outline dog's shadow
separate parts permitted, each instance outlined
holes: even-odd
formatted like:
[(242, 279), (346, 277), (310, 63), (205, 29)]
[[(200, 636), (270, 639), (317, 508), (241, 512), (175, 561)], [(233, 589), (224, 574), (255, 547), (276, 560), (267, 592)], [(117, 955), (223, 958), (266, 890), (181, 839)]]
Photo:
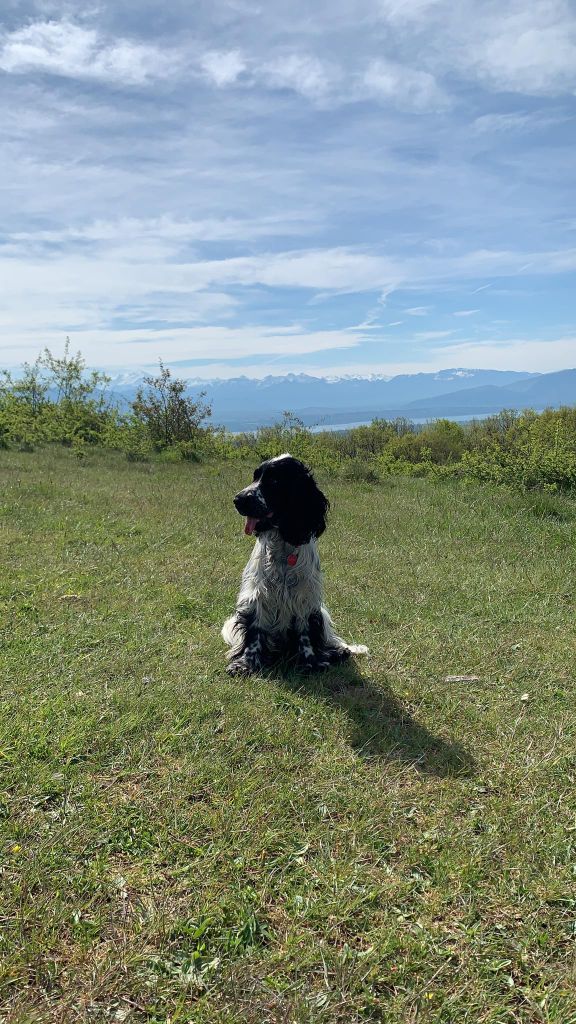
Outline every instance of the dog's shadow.
[(354, 661), (350, 660), (340, 667), (331, 669), (322, 674), (302, 675), (287, 666), (277, 666), (273, 674), (288, 691), (307, 694), (317, 700), (340, 708), (347, 714), (353, 726), (351, 745), (360, 757), (385, 759), (408, 765), (421, 774), (440, 777), (469, 776), (475, 773), (476, 762), (470, 753), (459, 743), (434, 734), (416, 720), (385, 682), (376, 684), (362, 674)]

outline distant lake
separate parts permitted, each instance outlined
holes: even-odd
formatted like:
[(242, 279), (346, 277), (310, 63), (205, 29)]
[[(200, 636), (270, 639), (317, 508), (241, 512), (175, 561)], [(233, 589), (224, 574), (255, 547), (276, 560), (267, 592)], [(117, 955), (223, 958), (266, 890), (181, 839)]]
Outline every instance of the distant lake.
[[(475, 419), (482, 419), (494, 414), (488, 413), (440, 416), (416, 417), (412, 417), (407, 414), (405, 418), (411, 423), (419, 425), (426, 424), (434, 420), (442, 418), (457, 422), (466, 422)], [(369, 426), (374, 420), (363, 420), (354, 422), (339, 424), (318, 424), (306, 427), (311, 433), (316, 433), (324, 431), (343, 431), (353, 429), (362, 426)], [(386, 419), (385, 413), (382, 417), (382, 419)]]
[[(417, 425), (424, 425), (439, 419), (447, 419), (454, 422), (468, 422), (475, 419), (481, 420), (498, 413), (492, 412), (484, 412), (474, 414), (456, 415), (417, 417), (412, 417), (408, 415), (404, 417), (392, 416), (391, 421), (398, 418), (405, 418), (409, 423)], [(317, 433), (325, 431), (345, 431), (364, 426), (369, 426), (375, 419), (343, 423), (305, 425), (305, 429), (313, 433)], [(246, 427), (242, 429), (230, 429), (229, 434), (238, 435), (245, 433), (254, 433), (258, 427)], [(384, 412), (380, 419), (388, 419)], [(271, 424), (264, 424), (265, 427)]]

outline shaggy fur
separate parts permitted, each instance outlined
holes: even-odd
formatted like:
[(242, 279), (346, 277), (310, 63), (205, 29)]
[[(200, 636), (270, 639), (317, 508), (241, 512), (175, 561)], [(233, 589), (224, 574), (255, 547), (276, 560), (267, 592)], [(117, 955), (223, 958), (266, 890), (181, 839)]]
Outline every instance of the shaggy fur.
[(335, 634), (329, 614), (323, 603), (321, 571), (316, 539), (324, 532), (329, 503), (317, 486), (311, 473), (303, 463), (287, 454), (262, 463), (255, 472), (253, 482), (233, 499), (239, 514), (246, 516), (245, 533), (258, 536), (251, 556), (244, 570), (235, 613), (224, 624), (222, 636), (230, 648), (228, 672), (232, 674), (253, 674), (287, 655), (301, 671), (310, 672), (322, 670), (346, 660), (351, 654), (367, 653), (365, 646), (348, 644)]

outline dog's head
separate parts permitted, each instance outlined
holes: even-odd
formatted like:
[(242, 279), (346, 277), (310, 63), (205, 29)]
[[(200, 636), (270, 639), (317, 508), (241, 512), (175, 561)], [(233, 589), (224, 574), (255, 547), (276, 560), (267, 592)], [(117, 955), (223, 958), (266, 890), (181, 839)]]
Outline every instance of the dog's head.
[(246, 518), (245, 533), (258, 535), (270, 529), (277, 529), (286, 542), (295, 546), (308, 543), (313, 536), (318, 537), (324, 532), (329, 502), (318, 487), (310, 470), (299, 460), (285, 454), (263, 462), (254, 472), (253, 482), (235, 496), (234, 503), (238, 512)]

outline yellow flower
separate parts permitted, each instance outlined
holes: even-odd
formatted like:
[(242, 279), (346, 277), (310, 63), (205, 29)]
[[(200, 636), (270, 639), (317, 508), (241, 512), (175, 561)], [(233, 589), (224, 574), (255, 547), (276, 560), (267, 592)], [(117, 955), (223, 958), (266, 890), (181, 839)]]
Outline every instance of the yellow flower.
[(11, 849), (11, 852), (16, 853), (20, 852), (21, 850), (21, 846), (18, 844), (14, 844)]

